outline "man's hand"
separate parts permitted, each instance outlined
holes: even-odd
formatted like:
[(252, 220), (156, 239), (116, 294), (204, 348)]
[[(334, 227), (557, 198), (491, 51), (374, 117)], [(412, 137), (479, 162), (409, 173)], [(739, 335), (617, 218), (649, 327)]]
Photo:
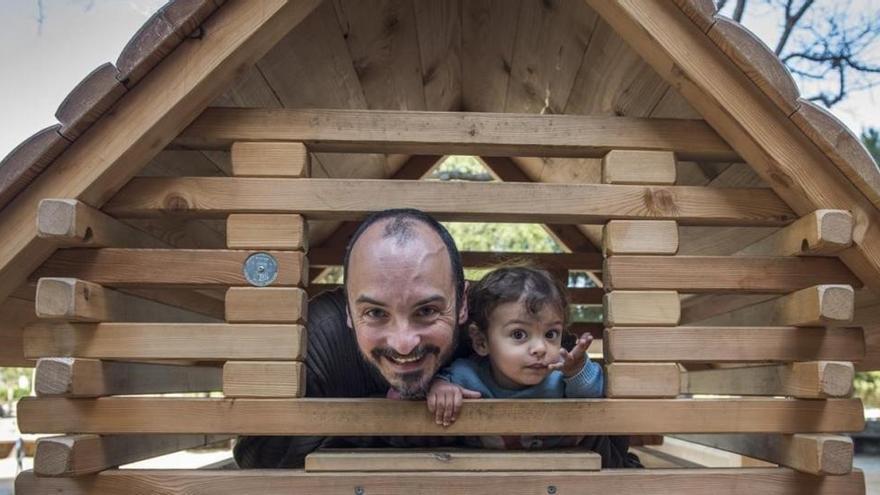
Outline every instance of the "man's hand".
[(466, 389), (442, 379), (435, 379), (432, 383), (427, 396), (427, 405), (430, 412), (434, 414), (435, 418), (435, 423), (444, 427), (449, 426), (456, 420), (462, 405), (463, 398), (481, 398), (480, 392), (470, 390)]
[(593, 340), (592, 334), (585, 333), (578, 339), (574, 348), (570, 352), (562, 348), (560, 352), (560, 361), (549, 366), (550, 370), (561, 370), (563, 374), (566, 378), (571, 378), (581, 371), (586, 361), (586, 352)]

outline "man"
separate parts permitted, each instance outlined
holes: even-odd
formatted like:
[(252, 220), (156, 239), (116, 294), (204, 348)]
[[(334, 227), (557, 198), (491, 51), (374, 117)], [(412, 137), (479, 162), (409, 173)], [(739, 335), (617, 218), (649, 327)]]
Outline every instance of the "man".
[[(309, 302), (306, 396), (311, 397), (389, 397), (409, 399), (423, 398), (435, 373), (453, 358), (468, 354), (467, 345), (459, 345), (459, 326), (465, 323), (467, 316), (464, 276), (459, 253), (449, 232), (433, 218), (417, 210), (386, 210), (372, 215), (363, 222), (350, 241), (343, 264), (344, 289), (324, 293)], [(306, 454), (322, 447), (435, 447), (461, 444), (458, 438), (451, 437), (240, 437), (235, 449), (235, 461), (243, 468), (302, 468)], [(581, 445), (602, 454), (604, 467), (638, 466), (628, 454), (626, 437), (590, 437)], [(466, 399), (480, 397), (477, 392), (465, 392)]]

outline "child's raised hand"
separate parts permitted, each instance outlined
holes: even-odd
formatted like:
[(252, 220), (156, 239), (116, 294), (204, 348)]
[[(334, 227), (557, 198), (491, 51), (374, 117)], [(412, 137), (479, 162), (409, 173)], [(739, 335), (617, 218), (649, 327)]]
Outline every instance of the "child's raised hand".
[(444, 426), (449, 426), (456, 420), (462, 405), (463, 398), (480, 398), (481, 394), (479, 392), (466, 389), (442, 379), (435, 379), (432, 383), (427, 396), (427, 405), (430, 412), (434, 414), (436, 424)]
[(579, 338), (574, 348), (570, 351), (563, 349), (560, 350), (560, 361), (549, 366), (550, 370), (560, 370), (566, 378), (571, 378), (581, 371), (586, 361), (586, 352), (593, 340), (592, 334), (584, 333)]

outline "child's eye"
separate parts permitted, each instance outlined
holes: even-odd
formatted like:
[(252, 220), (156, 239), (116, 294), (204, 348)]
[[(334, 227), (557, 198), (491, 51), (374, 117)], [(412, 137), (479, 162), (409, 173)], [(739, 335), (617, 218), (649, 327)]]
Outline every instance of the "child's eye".
[(555, 329), (551, 329), (546, 332), (545, 337), (546, 338), (550, 340), (554, 340), (558, 338), (561, 334), (560, 330)]
[(518, 329), (511, 331), (511, 336), (513, 339), (518, 341), (525, 340), (527, 336), (527, 334), (524, 330)]

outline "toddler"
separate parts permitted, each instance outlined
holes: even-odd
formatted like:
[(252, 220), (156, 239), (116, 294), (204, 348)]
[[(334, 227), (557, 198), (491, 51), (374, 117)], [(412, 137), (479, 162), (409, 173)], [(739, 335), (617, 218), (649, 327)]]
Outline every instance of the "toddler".
[[(527, 267), (498, 268), (472, 286), (468, 292), (469, 317), (468, 332), (476, 356), (456, 360), (440, 372), (431, 384), (427, 399), (428, 408), (438, 424), (448, 426), (454, 422), (462, 404), (462, 397), (474, 397), (478, 391), (483, 398), (524, 398), (601, 397), (603, 393), (603, 374), (601, 366), (589, 360), (585, 353), (593, 339), (587, 332), (579, 338), (571, 352), (562, 348), (562, 334), (566, 324), (567, 302), (565, 291), (546, 271)], [(495, 448), (545, 448), (576, 445), (581, 437), (483, 437), (469, 441), (476, 446)]]

